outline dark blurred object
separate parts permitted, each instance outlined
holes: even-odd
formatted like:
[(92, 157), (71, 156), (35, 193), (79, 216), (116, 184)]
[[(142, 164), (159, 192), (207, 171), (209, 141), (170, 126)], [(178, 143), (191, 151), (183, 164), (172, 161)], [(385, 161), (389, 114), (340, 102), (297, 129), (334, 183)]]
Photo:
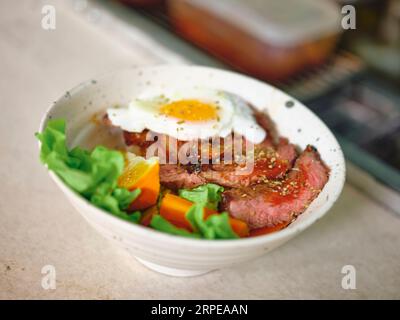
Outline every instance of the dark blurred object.
[(340, 21), (339, 8), (330, 1), (322, 0), (317, 1), (299, 0), (251, 0), (247, 1), (233, 0), (168, 0), (167, 5), (172, 24), (181, 35), (213, 54), (235, 68), (261, 79), (274, 82), (282, 81), (307, 68), (319, 65), (325, 61), (334, 48), (340, 31)]
[(144, 7), (148, 8), (149, 7), (153, 7), (160, 6), (164, 4), (165, 0), (117, 0), (120, 2), (127, 5), (134, 7)]
[(390, 0), (386, 8), (384, 17), (380, 27), (380, 33), (382, 38), (386, 43), (391, 44), (399, 44), (400, 40), (400, 0)]
[(346, 33), (343, 42), (345, 46), (359, 56), (374, 70), (383, 76), (395, 81), (400, 85), (400, 0), (384, 0), (374, 1), (371, 0), (367, 1), (359, 1), (355, 4), (357, 15), (357, 29)]
[(309, 105), (327, 124), (334, 132), (341, 144), (345, 153), (352, 162), (371, 174), (380, 181), (390, 186), (396, 190), (400, 191), (400, 93), (397, 87), (373, 73), (365, 73), (362, 77), (354, 80), (338, 90), (315, 101)]
[(346, 51), (338, 51), (332, 56), (322, 65), (311, 69), (293, 77), (282, 83), (275, 84), (284, 91), (295, 97), (305, 103), (309, 103), (325, 96), (350, 83), (364, 74), (366, 70), (365, 63), (358, 57)]

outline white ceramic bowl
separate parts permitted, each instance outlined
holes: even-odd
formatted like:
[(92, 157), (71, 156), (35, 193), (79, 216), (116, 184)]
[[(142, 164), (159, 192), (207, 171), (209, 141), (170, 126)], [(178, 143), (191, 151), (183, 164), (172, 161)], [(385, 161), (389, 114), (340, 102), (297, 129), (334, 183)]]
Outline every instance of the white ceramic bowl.
[(44, 129), (48, 119), (61, 117), (67, 119), (67, 138), (70, 146), (75, 146), (88, 131), (94, 129), (90, 121), (94, 113), (116, 104), (126, 104), (143, 90), (149, 87), (162, 89), (171, 86), (197, 86), (214, 88), (234, 93), (242, 97), (261, 110), (266, 110), (274, 121), (280, 134), (287, 137), (294, 143), (303, 148), (308, 144), (313, 144), (319, 151), (323, 159), (331, 170), (330, 179), (318, 197), (299, 218), (285, 229), (268, 235), (245, 239), (216, 241), (192, 239), (165, 234), (142, 226), (126, 222), (94, 206), (71, 190), (54, 174), (50, 172), (51, 176), (73, 205), (96, 230), (119, 246), (124, 248), (145, 265), (152, 269), (165, 274), (177, 276), (191, 276), (203, 274), (209, 271), (245, 262), (265, 254), (297, 235), (323, 216), (329, 210), (340, 194), (345, 181), (345, 167), (343, 155), (338, 143), (330, 131), (321, 120), (302, 104), (276, 88), (251, 78), (236, 73), (198, 66), (156, 66), (133, 68), (82, 83), (68, 92), (51, 106), (42, 119), (40, 131)]

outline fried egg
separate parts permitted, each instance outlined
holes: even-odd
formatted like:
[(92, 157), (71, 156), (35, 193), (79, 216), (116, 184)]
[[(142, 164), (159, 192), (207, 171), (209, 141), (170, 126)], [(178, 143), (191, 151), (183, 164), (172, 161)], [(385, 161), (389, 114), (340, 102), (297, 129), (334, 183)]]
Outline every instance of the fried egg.
[(264, 129), (258, 125), (248, 104), (242, 99), (227, 92), (204, 88), (185, 89), (166, 91), (161, 93), (148, 91), (138, 96), (125, 107), (108, 108), (107, 113), (112, 124), (130, 132), (141, 132), (146, 129), (159, 133), (168, 135), (180, 140), (187, 141), (217, 137), (223, 138), (233, 132), (242, 135), (248, 140), (254, 143), (259, 143), (265, 139), (266, 133)]

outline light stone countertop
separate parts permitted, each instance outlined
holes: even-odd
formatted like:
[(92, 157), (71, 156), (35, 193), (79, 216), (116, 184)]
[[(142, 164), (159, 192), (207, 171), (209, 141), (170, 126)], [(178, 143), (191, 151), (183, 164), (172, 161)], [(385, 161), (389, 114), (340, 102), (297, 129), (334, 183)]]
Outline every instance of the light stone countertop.
[[(130, 65), (160, 63), (159, 58), (138, 45), (137, 50), (128, 49), (77, 17), (61, 1), (22, 1), (2, 0), (0, 4), (0, 106), (1, 110), (0, 125), (0, 299), (46, 298), (135, 299), (202, 299), (329, 298), (345, 299), (362, 298), (400, 298), (400, 218), (369, 199), (353, 187), (347, 184), (340, 199), (327, 216), (290, 242), (258, 260), (229, 269), (216, 271), (201, 277), (189, 278), (174, 278), (161, 275), (147, 269), (125, 252), (116, 248), (87, 224), (73, 208), (51, 180), (38, 160), (38, 147), (33, 134), (37, 129), (42, 115), (50, 104), (67, 90), (82, 81), (104, 72)], [(41, 27), (41, 6), (53, 2), (57, 10), (57, 30), (45, 32)], [(41, 285), (43, 265), (52, 265), (56, 268), (57, 286), (55, 290), (44, 290)], [(353, 265), (356, 270), (356, 290), (344, 290), (341, 285), (343, 275), (341, 271), (344, 265)]]

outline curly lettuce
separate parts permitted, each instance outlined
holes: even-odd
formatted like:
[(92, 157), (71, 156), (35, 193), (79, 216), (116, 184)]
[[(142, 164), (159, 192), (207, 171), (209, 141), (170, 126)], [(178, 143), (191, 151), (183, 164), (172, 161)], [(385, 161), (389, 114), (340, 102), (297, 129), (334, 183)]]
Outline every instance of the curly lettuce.
[(194, 204), (188, 211), (186, 214), (186, 219), (189, 221), (193, 228), (195, 233), (199, 233), (203, 238), (210, 239), (231, 239), (238, 238), (237, 234), (233, 231), (229, 222), (229, 217), (227, 212), (222, 212), (224, 213), (210, 215), (208, 218), (204, 219), (204, 206), (200, 204)]
[(49, 120), (44, 131), (35, 135), (41, 142), (40, 158), (42, 163), (46, 164), (48, 168), (58, 175), (69, 187), (87, 199), (97, 207), (104, 209), (121, 218), (135, 223), (139, 221), (141, 212), (127, 213), (126, 210), (131, 202), (137, 198), (140, 193), (140, 188), (133, 191), (118, 187), (117, 182), (124, 168), (124, 157), (122, 153), (99, 145), (90, 152), (79, 147), (68, 150), (66, 142), (66, 137), (65, 133), (66, 127), (65, 120), (61, 119)]
[(178, 193), (180, 197), (181, 197), (190, 201), (197, 204), (201, 204), (210, 209), (217, 210), (219, 202), (221, 201), (221, 194), (225, 189), (221, 186), (215, 184), (209, 183), (192, 189), (180, 189)]

